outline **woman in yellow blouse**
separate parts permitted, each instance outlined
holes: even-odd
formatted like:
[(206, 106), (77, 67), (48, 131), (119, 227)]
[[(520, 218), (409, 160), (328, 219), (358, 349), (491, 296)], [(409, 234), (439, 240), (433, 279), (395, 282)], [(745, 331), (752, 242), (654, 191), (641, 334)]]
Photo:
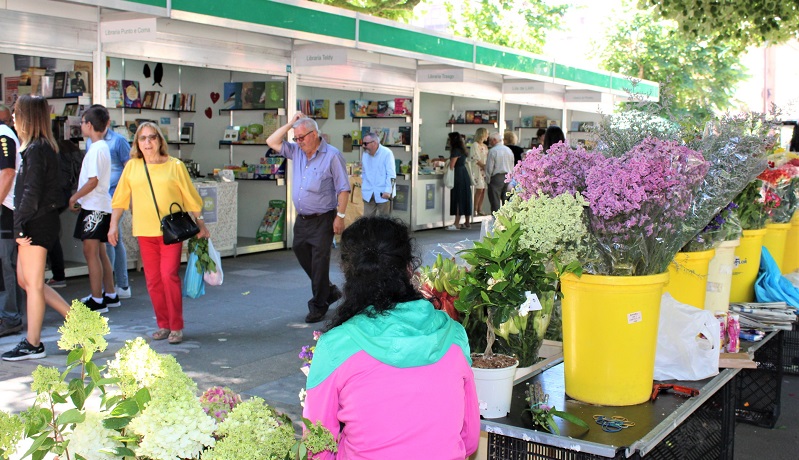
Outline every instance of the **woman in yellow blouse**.
[[(183, 320), (181, 282), (179, 275), (180, 257), (182, 244), (165, 245), (163, 241), (163, 235), (160, 224), (161, 218), (168, 214), (171, 203), (175, 202), (181, 205), (183, 210), (194, 215), (200, 230), (198, 238), (208, 238), (210, 234), (202, 219), (202, 200), (192, 183), (185, 165), (178, 159), (168, 155), (166, 141), (157, 125), (151, 122), (144, 122), (137, 129), (130, 155), (131, 159), (124, 168), (112, 200), (112, 216), (108, 237), (109, 243), (116, 245), (119, 237), (118, 224), (123, 212), (133, 206), (132, 217), (132, 234), (138, 238), (147, 287), (156, 316), (158, 330), (151, 335), (156, 340), (168, 339), (171, 344), (181, 343), (183, 336)], [(154, 193), (158, 203), (157, 209), (148, 182), (147, 171), (150, 177)]]

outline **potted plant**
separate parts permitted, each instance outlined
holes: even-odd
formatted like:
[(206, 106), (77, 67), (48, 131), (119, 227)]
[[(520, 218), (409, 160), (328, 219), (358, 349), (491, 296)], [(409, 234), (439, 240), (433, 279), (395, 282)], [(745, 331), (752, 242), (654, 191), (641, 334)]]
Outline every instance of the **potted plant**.
[(109, 333), (107, 319), (75, 300), (60, 331), (59, 348), (69, 351), (66, 369), (63, 373), (59, 368), (39, 366), (33, 371), (31, 388), (37, 395), (34, 405), (20, 416), (0, 412), (0, 457), (6, 458), (16, 453), (23, 458), (44, 458), (49, 452), (65, 459), (82, 458), (111, 459), (145, 459), (170, 458), (228, 460), (243, 458), (277, 458), (306, 459), (316, 453), (328, 450), (335, 452), (337, 448), (331, 433), (319, 423), (313, 424), (304, 419), (305, 434), (298, 440), (291, 420), (255, 397), (241, 402), (239, 397), (224, 389), (212, 389), (198, 399), (196, 385), (184, 372), (174, 356), (155, 353), (142, 338), (128, 341), (107, 366), (98, 366), (91, 360), (95, 353), (104, 351), (108, 345), (103, 336)]
[[(519, 355), (526, 356), (534, 348), (536, 354), (545, 333), (553, 302), (541, 302), (538, 296), (554, 294), (558, 273), (547, 269), (545, 255), (519, 245), (522, 236), (521, 225), (500, 215), (494, 233), (486, 235), (482, 242), (475, 242), (472, 248), (463, 250), (460, 254), (470, 267), (459, 282), (459, 296), (454, 306), (463, 316), (463, 322), (469, 336), (472, 349), (477, 349), (482, 343), (480, 337), (485, 336), (485, 347), (483, 353), (473, 353), (472, 357), (478, 394), (481, 404), (481, 415), (486, 418), (495, 418), (505, 416), (509, 409), (515, 369), (519, 362)], [(514, 337), (519, 340), (507, 341), (507, 352), (517, 355), (495, 354), (493, 350), (498, 334), (503, 337)]]

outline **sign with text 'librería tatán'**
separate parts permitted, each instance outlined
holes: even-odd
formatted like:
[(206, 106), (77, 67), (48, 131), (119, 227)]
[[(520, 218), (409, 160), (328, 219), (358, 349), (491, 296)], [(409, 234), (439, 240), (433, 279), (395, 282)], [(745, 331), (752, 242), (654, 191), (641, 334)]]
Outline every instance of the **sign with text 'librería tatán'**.
[(347, 65), (347, 49), (320, 48), (305, 47), (295, 50), (295, 62), (297, 66), (316, 66), (339, 65)]
[(443, 83), (460, 82), (464, 82), (464, 69), (417, 69), (417, 82), (439, 82)]
[(101, 22), (100, 26), (101, 42), (107, 43), (112, 42), (128, 41), (147, 40), (154, 40), (156, 37), (156, 18), (143, 18), (139, 19)]

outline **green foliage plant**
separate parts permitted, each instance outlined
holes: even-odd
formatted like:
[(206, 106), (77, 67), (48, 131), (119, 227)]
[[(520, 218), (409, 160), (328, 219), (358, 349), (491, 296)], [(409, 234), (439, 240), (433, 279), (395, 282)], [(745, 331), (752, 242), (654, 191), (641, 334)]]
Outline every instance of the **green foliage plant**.
[(557, 410), (555, 407), (548, 404), (549, 395), (544, 392), (540, 383), (528, 384), (525, 399), (529, 405), (526, 411), (530, 412), (533, 426), (541, 428), (553, 434), (560, 435), (560, 431), (553, 417), (558, 417), (588, 430), (588, 424), (580, 418), (566, 412)]
[(455, 308), (460, 312), (473, 350), (483, 343), (480, 331), (485, 330), (485, 357), (494, 356), (493, 347), (497, 339), (497, 333), (504, 335), (505, 331), (518, 335), (517, 346), (512, 350), (520, 360), (520, 365), (527, 366), (534, 364), (528, 360), (532, 353), (537, 355), (546, 328), (539, 323), (552, 312), (553, 301), (541, 302), (542, 309), (529, 312), (521, 308), (528, 300), (528, 293), (534, 293), (550, 301), (556, 289), (556, 281), (563, 272), (581, 273), (580, 265), (575, 261), (565, 266), (554, 260), (554, 271), (547, 268), (548, 256), (520, 246), (519, 241), (523, 234), (520, 224), (498, 214), (498, 226), (480, 242), (475, 242), (473, 248), (462, 250), (460, 256), (471, 266), (460, 281), (460, 296), (455, 302)]
[(209, 253), (208, 239), (192, 237), (188, 242), (188, 252), (197, 254), (197, 260), (195, 264), (195, 267), (198, 273), (215, 272), (216, 270), (216, 264), (210, 256)]

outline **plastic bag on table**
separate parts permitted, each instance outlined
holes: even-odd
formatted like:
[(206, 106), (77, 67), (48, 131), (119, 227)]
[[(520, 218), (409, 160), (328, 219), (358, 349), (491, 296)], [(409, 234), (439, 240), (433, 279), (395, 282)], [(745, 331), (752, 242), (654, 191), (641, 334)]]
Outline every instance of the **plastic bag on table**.
[(203, 275), (203, 273), (197, 269), (196, 264), (197, 266), (198, 257), (196, 253), (190, 252), (188, 255), (186, 272), (185, 274), (183, 286), (183, 297), (197, 298), (205, 294)]
[(711, 311), (703, 310), (678, 302), (667, 293), (662, 296), (659, 322), (654, 373), (654, 380), (677, 380), (690, 381), (704, 379), (718, 374), (720, 346), (720, 324)]
[(757, 301), (762, 303), (775, 302), (784, 302), (796, 308), (799, 308), (799, 290), (786, 278), (781, 273), (780, 269), (766, 248), (762, 246), (761, 251), (761, 258), (759, 271), (754, 288)]
[(214, 247), (212, 241), (208, 238), (208, 255), (215, 264), (215, 271), (206, 271), (203, 275), (203, 280), (211, 286), (219, 286), (223, 284), (223, 272), (221, 262), (221, 255)]

